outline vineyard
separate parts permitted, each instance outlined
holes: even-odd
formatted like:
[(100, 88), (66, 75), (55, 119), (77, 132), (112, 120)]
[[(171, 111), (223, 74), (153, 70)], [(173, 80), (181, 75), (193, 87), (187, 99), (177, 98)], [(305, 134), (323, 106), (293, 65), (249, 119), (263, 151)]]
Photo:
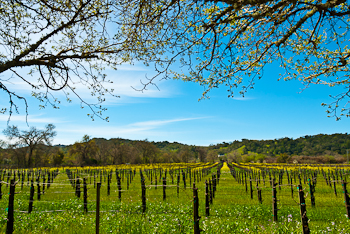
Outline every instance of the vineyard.
[(15, 170), (3, 169), (0, 173), (1, 184), (0, 197), (1, 233), (16, 233), (310, 233), (350, 233), (348, 214), (350, 208), (346, 182), (350, 180), (349, 167), (342, 165), (330, 166), (318, 165), (263, 164), (191, 163), (173, 164), (125, 165), (101, 167), (19, 169)]

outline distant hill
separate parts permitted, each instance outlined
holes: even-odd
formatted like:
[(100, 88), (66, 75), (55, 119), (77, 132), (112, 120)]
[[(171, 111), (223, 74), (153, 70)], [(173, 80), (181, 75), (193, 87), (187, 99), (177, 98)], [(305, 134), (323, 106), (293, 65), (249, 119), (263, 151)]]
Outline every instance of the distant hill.
[[(295, 139), (286, 137), (272, 140), (255, 140), (243, 139), (239, 141), (225, 142), (219, 143), (215, 145), (211, 145), (207, 147), (203, 146), (200, 147), (209, 150), (214, 150), (219, 154), (226, 154), (234, 150), (238, 150), (241, 154), (245, 154), (251, 152), (262, 154), (269, 156), (276, 156), (282, 154), (294, 155), (315, 156), (329, 154), (346, 154), (346, 150), (350, 148), (350, 135), (346, 133), (345, 134), (338, 133), (329, 135), (325, 134), (312, 135), (308, 135)], [(192, 145), (188, 145), (176, 142), (170, 142), (166, 141), (156, 142), (151, 141), (150, 143), (157, 147), (159, 150), (164, 151), (175, 152), (186, 146), (193, 148), (197, 146)], [(93, 138), (97, 145), (114, 143), (135, 145), (139, 142), (144, 142), (142, 141), (125, 139), (121, 138), (112, 138), (108, 140), (104, 138)], [(59, 144), (54, 146), (61, 147), (70, 147), (68, 146)]]
[[(342, 163), (346, 161), (347, 149), (350, 149), (350, 135), (337, 133), (332, 135), (320, 134), (312, 136), (306, 136), (294, 139), (288, 137), (271, 140), (255, 140), (243, 139), (239, 141), (225, 142), (219, 143), (215, 145), (205, 146), (188, 145), (177, 142), (171, 142), (165, 141), (157, 142), (153, 142), (145, 140), (132, 140), (120, 138), (112, 138), (108, 140), (103, 138), (95, 138), (69, 145), (57, 145), (53, 146), (41, 145), (36, 148), (34, 152), (34, 166), (63, 166), (108, 165), (114, 164), (135, 163), (160, 163), (183, 162), (212, 162), (220, 160), (225, 160), (237, 162), (278, 162), (319, 163)], [(0, 148), (0, 164), (5, 164), (14, 167), (23, 167), (25, 161), (28, 156), (28, 147), (11, 147), (3, 149)]]
[(235, 141), (227, 143), (225, 142), (214, 145), (209, 146), (209, 149), (215, 149), (221, 154), (227, 153), (235, 149), (238, 149), (244, 146), (243, 153), (252, 152), (263, 154), (270, 156), (275, 156), (280, 154), (297, 155), (313, 156), (329, 154), (346, 154), (346, 150), (350, 148), (350, 137), (347, 133), (343, 134), (338, 133), (333, 135), (320, 134), (311, 136), (307, 135), (296, 139), (288, 138), (289, 137), (271, 140), (253, 140), (243, 139), (240, 141)]
[[(139, 142), (145, 142), (142, 140), (131, 140), (120, 138), (112, 138), (108, 140), (104, 138), (93, 138), (97, 145), (106, 144), (116, 144), (114, 143), (121, 144), (128, 144), (135, 145)], [(156, 142), (152, 141), (148, 143), (150, 143), (156, 146), (158, 149), (166, 151), (176, 151), (180, 149), (182, 147), (186, 145), (176, 142), (171, 143), (171, 142), (166, 141)]]

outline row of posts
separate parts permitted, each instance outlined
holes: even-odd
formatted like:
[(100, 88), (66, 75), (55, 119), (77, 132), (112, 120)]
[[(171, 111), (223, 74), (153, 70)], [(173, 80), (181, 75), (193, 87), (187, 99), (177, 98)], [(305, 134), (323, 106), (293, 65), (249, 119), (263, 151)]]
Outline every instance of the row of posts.
[[(7, 224), (6, 233), (13, 233), (14, 213), (14, 201), (15, 187), (16, 185), (15, 180), (12, 179), (10, 185), (9, 202), (8, 209)], [(308, 226), (308, 219), (306, 213), (306, 207), (305, 203), (304, 192), (302, 188), (302, 185), (298, 185), (299, 199), (301, 219), (302, 223), (303, 233), (310, 233), (310, 230)], [(195, 186), (195, 183), (193, 183), (193, 208), (194, 230), (194, 234), (200, 233), (199, 224), (199, 218), (200, 220), (198, 209), (199, 207), (198, 190)], [(214, 186), (211, 187), (211, 181), (205, 183), (206, 186), (205, 191), (206, 195), (205, 202), (205, 207), (206, 215), (209, 216), (209, 206), (212, 202), (212, 200), (215, 196), (216, 186), (218, 180), (214, 175), (212, 181)], [(277, 222), (278, 218), (277, 211), (278, 211), (277, 204), (277, 192), (276, 188), (278, 184), (272, 179), (272, 204), (273, 220)], [(97, 183), (96, 204), (96, 233), (99, 233), (100, 188), (102, 183)], [(140, 171), (141, 177), (142, 203), (142, 212), (146, 212), (146, 191), (145, 180), (142, 173)], [(342, 180), (342, 184), (344, 195), (345, 204), (347, 212), (348, 217), (350, 217), (350, 211), (349, 196), (347, 192), (346, 185), (347, 183)], [(84, 212), (87, 212), (87, 187), (86, 180), (84, 177), (83, 181), (84, 193)], [(30, 203), (28, 213), (32, 212), (32, 206), (34, 191), (33, 181), (32, 181), (30, 192)], [(163, 199), (165, 200), (166, 197), (165, 193), (166, 181), (163, 177)], [(80, 188), (79, 177), (76, 183), (76, 188)], [(80, 198), (80, 193), (78, 189), (76, 191), (76, 195)], [(309, 190), (312, 191), (313, 189)]]
[[(299, 194), (299, 200), (301, 220), (302, 222), (303, 233), (310, 233), (308, 225), (308, 219), (306, 215), (306, 208), (304, 194), (301, 183), (301, 179), (300, 174), (298, 176), (300, 184), (297, 187)], [(277, 189), (276, 191), (277, 185), (280, 189), (281, 173), (279, 179), (279, 183), (275, 183), (275, 179), (271, 179), (272, 191), (272, 214), (274, 222), (279, 220), (277, 214), (278, 210), (277, 205)], [(314, 196), (317, 179), (317, 173), (313, 173), (313, 178), (308, 180), (309, 191), (311, 203), (311, 206), (314, 207), (315, 205), (315, 196)], [(346, 186), (347, 182), (344, 181), (341, 175), (339, 176), (342, 178), (341, 183), (343, 188), (344, 200), (345, 205), (348, 219), (350, 217), (350, 213), (349, 196), (347, 192)], [(243, 181), (245, 176), (245, 180), (246, 192), (248, 189), (246, 177), (246, 173), (237, 173), (231, 165), (231, 175), (237, 180)], [(258, 181), (256, 186), (258, 195), (258, 199), (260, 203), (262, 203), (261, 190), (258, 186)], [(250, 194), (252, 200), (253, 198), (253, 192), (252, 179), (253, 178), (249, 177), (250, 185)], [(333, 175), (333, 186), (335, 195), (337, 195), (336, 188), (336, 181)], [(292, 198), (293, 196), (293, 188), (292, 179), (289, 178), (288, 171), (287, 174), (288, 180), (291, 184)], [(331, 187), (330, 179), (329, 184)]]

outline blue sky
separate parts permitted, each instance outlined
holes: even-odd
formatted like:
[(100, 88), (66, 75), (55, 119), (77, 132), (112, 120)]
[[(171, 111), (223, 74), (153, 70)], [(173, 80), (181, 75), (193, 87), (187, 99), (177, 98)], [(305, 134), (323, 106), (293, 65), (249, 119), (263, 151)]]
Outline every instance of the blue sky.
[[(204, 89), (196, 83), (189, 83), (173, 80), (157, 81), (160, 90), (152, 87), (143, 92), (135, 91), (131, 86), (137, 88), (141, 87), (140, 80), (145, 81), (145, 74), (151, 75), (152, 71), (140, 65), (132, 66), (123, 66), (117, 71), (107, 70), (108, 77), (114, 81), (115, 94), (120, 95), (120, 98), (108, 97), (104, 106), (109, 109), (103, 114), (110, 117), (110, 121), (106, 122), (97, 118), (93, 122), (87, 115), (87, 109), (81, 109), (79, 101), (74, 97), (72, 103), (63, 102), (59, 110), (48, 107), (40, 110), (37, 101), (28, 96), (31, 90), (19, 83), (14, 83), (11, 87), (21, 94), (27, 95), (29, 103), (28, 125), (41, 129), (48, 123), (53, 123), (56, 127), (57, 135), (52, 144), (71, 144), (82, 139), (83, 135), (87, 134), (92, 137), (102, 137), (108, 139), (117, 137), (135, 140), (166, 141), (205, 146), (219, 143), (245, 139), (271, 139), (287, 137), (294, 138), (307, 135), (342, 133), (347, 133), (350, 125), (350, 119), (344, 118), (338, 122), (333, 118), (327, 118), (326, 108), (321, 106), (322, 102), (330, 102), (329, 94), (335, 94), (341, 91), (341, 87), (332, 88), (315, 85), (301, 92), (303, 86), (297, 81), (277, 81), (279, 72), (276, 64), (267, 66), (263, 78), (256, 82), (255, 88), (249, 91), (244, 98), (238, 95), (238, 90), (235, 98), (229, 98), (225, 87), (218, 88), (210, 92), (210, 99), (198, 101)], [(23, 106), (20, 114), (13, 115), (9, 124), (16, 125), (22, 130), (28, 130)], [(8, 115), (0, 115), (0, 130), (6, 129)], [(89, 92), (83, 89), (78, 90), (83, 98), (90, 100)], [(0, 97), (3, 101), (0, 107), (4, 107), (7, 103), (7, 97), (1, 92)], [(5, 139), (1, 130), (0, 139)], [(58, 97), (64, 97), (58, 93)]]

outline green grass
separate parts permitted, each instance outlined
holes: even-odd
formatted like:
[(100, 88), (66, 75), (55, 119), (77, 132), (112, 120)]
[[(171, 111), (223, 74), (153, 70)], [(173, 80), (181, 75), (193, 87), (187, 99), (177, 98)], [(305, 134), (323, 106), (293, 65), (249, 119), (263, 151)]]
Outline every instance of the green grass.
[[(210, 210), (210, 216), (205, 218), (205, 180), (211, 178), (210, 174), (195, 184), (198, 188), (199, 200), (200, 227), (204, 233), (302, 233), (297, 190), (294, 186), (294, 199), (291, 198), (290, 186), (282, 186), (277, 188), (278, 208), (278, 222), (272, 222), (272, 191), (268, 181), (260, 184), (263, 200), (262, 205), (258, 202), (255, 186), (257, 182), (253, 183), (254, 190), (253, 199), (250, 198), (250, 191), (246, 192), (244, 185), (240, 184), (227, 172), (223, 171)], [(118, 198), (117, 182), (113, 173), (110, 196), (107, 196), (107, 183), (102, 180), (101, 195), (100, 233), (193, 233), (192, 201), (193, 197), (192, 189), (189, 188), (189, 177), (187, 181), (187, 188), (183, 188), (183, 182), (181, 182), (178, 197), (176, 183), (172, 184), (169, 174), (166, 191), (167, 199), (163, 201), (163, 191), (159, 181), (157, 189), (146, 176), (146, 183), (147, 211), (143, 215), (141, 204), (141, 187), (139, 171), (127, 191), (126, 186), (126, 177), (122, 182), (122, 198), (120, 202)], [(93, 179), (91, 185), (87, 173), (88, 183), (88, 213), (83, 213), (83, 198), (77, 198), (66, 174), (62, 171), (56, 178), (50, 188), (41, 196), (41, 200), (37, 202), (37, 195), (35, 194), (34, 208), (31, 214), (19, 211), (28, 211), (29, 197), (29, 188), (26, 181), (23, 190), (19, 183), (16, 187), (14, 233), (95, 233), (96, 188), (94, 188)], [(310, 195), (306, 196), (306, 205), (310, 228), (312, 233), (350, 233), (350, 222), (347, 218), (341, 188), (341, 184), (337, 184), (338, 196), (334, 195), (333, 188), (326, 185), (323, 177), (319, 175), (315, 193), (316, 207), (311, 207)], [(2, 184), (3, 197), (0, 201), (0, 232), (5, 233), (8, 201), (8, 188)], [(303, 185), (306, 194), (309, 187)], [(287, 184), (286, 175), (282, 184)]]

